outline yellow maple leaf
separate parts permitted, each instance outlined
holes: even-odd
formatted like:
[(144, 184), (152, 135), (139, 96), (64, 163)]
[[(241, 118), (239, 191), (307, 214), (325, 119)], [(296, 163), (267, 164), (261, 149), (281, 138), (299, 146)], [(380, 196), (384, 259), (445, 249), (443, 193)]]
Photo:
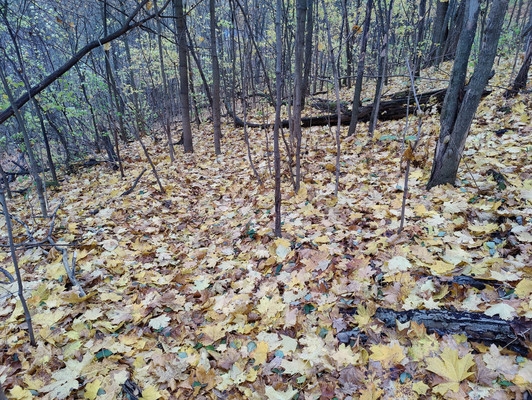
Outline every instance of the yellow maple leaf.
[(264, 342), (265, 341), (261, 341), (257, 343), (257, 347), (256, 348), (253, 352), (253, 356), (255, 360), (255, 365), (260, 365), (266, 362), (268, 350), (268, 343)]
[(444, 261), (438, 260), (433, 262), (429, 267), (431, 271), (432, 274), (436, 276), (442, 276), (447, 274), (454, 270), (455, 266), (455, 265), (446, 262)]
[(287, 390), (283, 392), (282, 391), (278, 391), (271, 386), (266, 385), (265, 388), (265, 393), (268, 400), (289, 400), (293, 398), (298, 392), (298, 390), (294, 389), (293, 390), (291, 385), (289, 385)]
[(524, 298), (531, 294), (532, 292), (532, 280), (530, 279), (523, 279), (517, 284), (515, 288), (515, 292), (519, 297), (520, 298)]
[(359, 327), (363, 327), (367, 325), (372, 321), (372, 317), (375, 312), (375, 307), (370, 307), (368, 304), (368, 307), (360, 306), (357, 309), (357, 313), (354, 317), (354, 318), (357, 323)]
[(361, 391), (360, 400), (379, 400), (384, 392), (381, 388), (378, 387), (379, 382), (367, 382), (365, 388)]
[(277, 314), (282, 312), (286, 308), (286, 304), (284, 304), (280, 296), (277, 295), (271, 298), (266, 297), (262, 297), (257, 307), (258, 312), (263, 315), (272, 318), (274, 318)]
[(98, 395), (98, 391), (100, 388), (102, 383), (100, 379), (97, 379), (93, 381), (87, 384), (86, 383), (84, 397), (85, 399), (94, 400)]
[(458, 351), (455, 349), (445, 348), (439, 357), (430, 358), (426, 360), (427, 364), (426, 369), (437, 374), (438, 375), (447, 380), (447, 382), (438, 385), (433, 388), (434, 391), (443, 395), (449, 390), (456, 392), (458, 392), (460, 382), (474, 373), (467, 371), (474, 365), (473, 356), (468, 353), (461, 360), (458, 356)]
[(332, 359), (336, 362), (338, 366), (343, 367), (350, 365), (357, 365), (360, 359), (360, 353), (355, 353), (351, 347), (344, 344), (340, 344), (338, 350), (333, 354)]
[(30, 390), (24, 389), (16, 384), (9, 392), (11, 398), (19, 400), (28, 400), (33, 399), (33, 396)]
[(148, 400), (156, 400), (160, 398), (161, 398), (161, 394), (159, 393), (155, 387), (150, 385), (145, 388), (142, 392), (142, 397), (139, 399)]
[(495, 223), (488, 223), (484, 225), (469, 225), (469, 231), (473, 232), (473, 233), (478, 235), (491, 233), (496, 231), (499, 229), (499, 225)]
[(388, 344), (390, 345), (380, 344), (371, 346), (370, 350), (372, 353), (369, 358), (374, 361), (381, 361), (384, 368), (388, 368), (401, 362), (405, 357), (405, 355), (402, 348), (396, 340), (395, 342)]
[(412, 388), (417, 394), (422, 395), (426, 394), (429, 388), (429, 386), (425, 384), (425, 383), (421, 381), (418, 381), (413, 383)]

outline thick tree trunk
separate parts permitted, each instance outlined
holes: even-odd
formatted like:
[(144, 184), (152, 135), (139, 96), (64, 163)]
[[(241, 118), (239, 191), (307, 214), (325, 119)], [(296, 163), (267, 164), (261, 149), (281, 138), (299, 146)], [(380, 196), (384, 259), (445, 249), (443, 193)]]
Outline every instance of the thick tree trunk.
[(385, 76), (386, 72), (388, 55), (388, 43), (390, 31), (391, 16), (393, 5), (393, 0), (391, 0), (387, 9), (386, 1), (378, 0), (378, 9), (377, 18), (379, 22), (380, 34), (380, 38), (379, 43), (380, 47), (378, 63), (378, 73), (372, 112), (368, 129), (370, 137), (373, 133), (376, 127), (378, 116), (381, 99), (382, 89), (386, 80)]
[(449, 88), (447, 92), (442, 111), (440, 133), (435, 152), (431, 175), (426, 189), (443, 184), (454, 184), (472, 120), (479, 104), (485, 87), (492, 74), (491, 70), (495, 57), (504, 17), (508, 4), (508, 0), (494, 0), (492, 3), (482, 45), (474, 72), (468, 85), (465, 87), (465, 79), (471, 46), (474, 40), (479, 10), (479, 0), (469, 0), (466, 6), (464, 25), (458, 46), (456, 58)]
[(366, 6), (365, 21), (363, 27), (361, 46), (358, 58), (357, 73), (352, 108), (352, 114), (350, 119), (350, 123), (348, 131), (348, 135), (352, 135), (355, 133), (359, 115), (359, 108), (361, 96), (365, 63), (366, 52), (369, 30), (371, 19), (371, 12), (373, 5), (373, 0), (367, 0)]
[[(160, 17), (156, 17), (157, 43), (159, 58), (159, 65), (163, 89), (163, 93), (162, 106), (163, 116), (162, 116), (164, 128), (168, 142), (169, 154), (172, 164), (175, 160), (175, 157), (170, 123), (171, 117), (170, 96), (168, 86), (168, 80), (164, 65), (164, 56), (162, 38), (162, 25)], [(153, 2), (156, 14), (158, 11), (158, 7), (157, 0)]]
[(176, 26), (178, 46), (179, 66), (180, 92), (181, 113), (183, 132), (183, 142), (185, 154), (193, 152), (193, 146), (190, 116), (189, 93), (188, 68), (186, 32), (186, 22), (183, 7), (183, 0), (174, 0), (174, 4), (176, 19)]
[(434, 20), (432, 31), (432, 39), (431, 48), (429, 52), (429, 65), (439, 65), (442, 60), (441, 52), (442, 54), (443, 47), (448, 30), (445, 24), (446, 17), (449, 6), (449, 1), (438, 1), (436, 8), (436, 14)]

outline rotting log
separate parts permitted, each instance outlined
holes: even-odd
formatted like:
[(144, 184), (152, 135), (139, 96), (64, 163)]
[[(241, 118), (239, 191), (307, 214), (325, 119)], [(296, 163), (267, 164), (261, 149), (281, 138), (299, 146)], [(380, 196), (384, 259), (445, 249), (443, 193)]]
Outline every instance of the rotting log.
[[(415, 100), (413, 95), (406, 94), (403, 98), (391, 95), (392, 99), (380, 103), (378, 119), (382, 121), (397, 120), (407, 117), (407, 106), (415, 107)], [(423, 111), (427, 111), (430, 107), (437, 106), (439, 111), (447, 90), (445, 88), (418, 94), (418, 100)], [(338, 114), (328, 114), (319, 116), (303, 117), (301, 120), (302, 127), (320, 126), (335, 125), (338, 121)], [(260, 123), (246, 122), (237, 116), (235, 112), (228, 108), (228, 114), (233, 120), (236, 127), (244, 127), (244, 124), (252, 128), (258, 128), (269, 129), (273, 128), (273, 124), (269, 123)], [(373, 108), (373, 104), (360, 106), (358, 120), (362, 122), (368, 122), (370, 118)], [(351, 112), (346, 113), (342, 113), (340, 117), (342, 125), (349, 125), (351, 118)], [(281, 124), (283, 128), (289, 128), (290, 120), (282, 120)], [(491, 91), (484, 91), (483, 97), (488, 95)], [(413, 107), (411, 112), (415, 111)]]
[[(525, 356), (530, 352), (528, 343), (532, 327), (532, 321), (521, 318), (507, 321), (495, 316), (488, 316), (482, 313), (465, 312), (443, 309), (398, 311), (379, 307), (373, 317), (383, 322), (386, 327), (395, 329), (397, 321), (402, 324), (412, 321), (424, 325), (428, 333), (436, 333), (440, 335), (451, 334), (464, 334), (469, 340), (498, 345), (509, 349)], [(353, 336), (357, 336), (361, 333), (356, 329), (351, 329), (337, 334), (338, 340), (347, 344)], [(356, 308), (340, 309), (343, 314), (357, 314)]]
[[(381, 102), (378, 118), (383, 121), (400, 119), (407, 116), (407, 105), (414, 106), (416, 101), (413, 96), (406, 95), (405, 97), (394, 98), (390, 100)], [(445, 96), (446, 89), (439, 89), (418, 95), (418, 99), (422, 108), (426, 109), (435, 105), (441, 105)], [(301, 118), (301, 125), (304, 127), (331, 125), (337, 124), (338, 119), (337, 114), (328, 114)], [(236, 115), (232, 110), (228, 110), (229, 116), (233, 119), (236, 126), (243, 127), (246, 123), (248, 127), (269, 129), (273, 127), (273, 124), (267, 123), (262, 124), (258, 123), (246, 122)], [(369, 121), (373, 107), (372, 105), (360, 106), (359, 113), (359, 121), (365, 122)], [(350, 112), (343, 112), (340, 117), (342, 125), (349, 125), (351, 118)], [(290, 120), (282, 120), (282, 127), (289, 127)]]

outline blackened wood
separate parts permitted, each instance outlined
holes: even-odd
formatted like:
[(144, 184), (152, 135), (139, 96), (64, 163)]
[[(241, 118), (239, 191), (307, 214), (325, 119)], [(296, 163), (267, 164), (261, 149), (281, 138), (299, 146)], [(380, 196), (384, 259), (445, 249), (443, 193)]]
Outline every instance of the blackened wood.
[[(412, 321), (424, 325), (428, 333), (436, 333), (440, 335), (451, 334), (464, 334), (469, 340), (496, 344), (514, 351), (526, 356), (530, 350), (525, 341), (526, 337), (532, 329), (532, 321), (524, 319), (516, 319), (507, 321), (495, 316), (488, 316), (483, 313), (462, 312), (444, 309), (430, 310), (418, 310), (398, 311), (379, 307), (373, 317), (381, 321), (389, 328), (395, 328), (397, 321), (402, 324)], [(344, 313), (356, 315), (356, 308), (340, 310)]]

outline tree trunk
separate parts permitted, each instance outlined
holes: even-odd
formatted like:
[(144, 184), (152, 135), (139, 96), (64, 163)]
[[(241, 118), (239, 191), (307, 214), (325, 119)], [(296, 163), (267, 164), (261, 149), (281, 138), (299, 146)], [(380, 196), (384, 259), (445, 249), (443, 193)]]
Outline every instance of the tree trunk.
[(364, 23), (358, 62), (357, 69), (357, 73), (352, 108), (352, 113), (348, 132), (348, 136), (354, 135), (358, 121), (359, 111), (363, 80), (366, 52), (369, 30), (371, 19), (371, 12), (373, 5), (373, 0), (367, 0), (366, 7), (366, 18)]
[(296, 25), (295, 48), (294, 73), (294, 88), (293, 125), (292, 123), (293, 136), (296, 141), (295, 155), (296, 159), (295, 185), (293, 190), (297, 193), (299, 191), (301, 178), (301, 151), (302, 135), (301, 122), (303, 90), (303, 79), (305, 35), (305, 27), (307, 7), (306, 0), (297, 0), (296, 5)]
[[(162, 109), (163, 115), (162, 117), (164, 129), (168, 142), (168, 147), (170, 159), (172, 163), (175, 161), (175, 157), (170, 122), (170, 118), (171, 114), (170, 109), (170, 94), (168, 88), (168, 79), (164, 64), (164, 56), (162, 38), (163, 40), (162, 31), (162, 25), (160, 17), (156, 17), (157, 43), (159, 58), (159, 65), (163, 89)], [(156, 0), (153, 3), (155, 11), (158, 14), (158, 5)]]
[(275, 116), (274, 135), (273, 133), (274, 155), (275, 185), (275, 202), (274, 207), (275, 211), (274, 234), (277, 238), (282, 236), (281, 227), (281, 179), (280, 162), (279, 134), (281, 127), (281, 114), (282, 92), (282, 49), (281, 26), (281, 22), (282, 0), (276, 0), (276, 17), (275, 21), (276, 43), (276, 95)]
[(306, 27), (305, 50), (305, 56), (303, 77), (302, 88), (303, 97), (302, 98), (302, 105), (304, 108), (306, 95), (309, 93), (309, 83), (311, 68), (312, 60), (313, 38), (314, 24), (313, 11), (314, 13), (313, 4), (313, 0), (307, 0), (307, 14)]
[(186, 23), (182, 0), (174, 0), (174, 6), (176, 18), (176, 28), (178, 45), (179, 67), (180, 91), (181, 114), (183, 131), (183, 142), (185, 154), (193, 152), (192, 134), (190, 117), (189, 94), (188, 67), (186, 33)]
[[(5, 73), (3, 68), (0, 68), (0, 79), (3, 85), (12, 109), (15, 115), (19, 128), (23, 135), (25, 145), (29, 160), (29, 167), (31, 175), (35, 181), (37, 194), (42, 215), (45, 219), (48, 217), (46, 201), (44, 194), (44, 186), (41, 178), (39, 174), (36, 160), (34, 156), (30, 138), (28, 133), (22, 116), (19, 109), (18, 109), (14, 98), (6, 78)], [(5, 214), (6, 220), (9, 219), (7, 214)]]
[(483, 40), (475, 69), (468, 85), (464, 85), (471, 48), (475, 35), (479, 11), (479, 0), (469, 0), (466, 6), (464, 24), (458, 45), (457, 52), (450, 83), (445, 99), (440, 120), (440, 133), (438, 142), (436, 146), (431, 175), (426, 189), (443, 184), (454, 184), (456, 179), (459, 165), (471, 124), (485, 87), (492, 74), (491, 70), (495, 57), (504, 17), (508, 4), (508, 0), (494, 0), (491, 6)]
[(330, 57), (333, 73), (334, 85), (336, 101), (336, 110), (338, 118), (335, 135), (336, 147), (335, 181), (335, 187), (334, 194), (337, 198), (339, 189), (340, 166), (341, 146), (340, 132), (341, 124), (341, 118), (340, 81), (339, 72), (335, 62), (336, 57), (335, 57), (330, 25), (327, 13), (327, 8), (324, 0), (322, 0), (323, 11), (328, 42)]
[(423, 58), (422, 52), (421, 51), (423, 39), (425, 34), (426, 14), (426, 0), (420, 0), (419, 7), (419, 17), (418, 22), (416, 28), (416, 36), (414, 49), (415, 53), (413, 58), (414, 62), (413, 61), (414, 67), (413, 66), (414, 73), (414, 77), (419, 78), (421, 70), (421, 65)]
[[(19, 68), (15, 67), (20, 78), (23, 82), (26, 90), (29, 92), (31, 89), (24, 62), (17, 39), (5, 14), (2, 14), (3, 19), (13, 45), (19, 66)], [(57, 183), (58, 182), (55, 166), (51, 152), (48, 135), (44, 123), (44, 119), (35, 97), (32, 97), (31, 100), (40, 123), (41, 130), (43, 137), (43, 144), (44, 142), (48, 162), (52, 177), (53, 182)]]
[(393, 0), (391, 0), (388, 9), (386, 9), (386, 1), (378, 0), (378, 17), (380, 29), (380, 39), (379, 41), (380, 47), (378, 63), (378, 73), (376, 85), (375, 94), (372, 112), (368, 129), (370, 137), (373, 133), (376, 127), (380, 105), (382, 90), (385, 80), (388, 55), (388, 44), (391, 19), (391, 14), (393, 6)]
[(214, 139), (215, 155), (221, 155), (221, 116), (220, 93), (220, 71), (217, 48), (216, 27), (215, 0), (209, 0), (210, 26), (210, 40), (211, 48), (212, 70), (213, 83), (212, 94), (212, 113), (214, 133)]
[(532, 7), (530, 7), (530, 14), (528, 20), (528, 29), (524, 33), (527, 37), (525, 49), (525, 53), (523, 63), (512, 85), (511, 89), (508, 89), (505, 94), (505, 97), (508, 98), (515, 96), (522, 89), (526, 88), (528, 78), (528, 74), (532, 61)]
[[(124, 111), (120, 101), (120, 96), (112, 68), (110, 58), (111, 54), (110, 49), (110, 45), (104, 47), (104, 57), (106, 76), (110, 100), (110, 106), (116, 106), (115, 110), (110, 109), (113, 116), (113, 121), (116, 115), (118, 118), (118, 125), (121, 139), (125, 142), (127, 141), (127, 136), (124, 121)], [(105, 0), (103, 6), (103, 19), (104, 35), (108, 36), (108, 15), (107, 11), (108, 7), (108, 1)], [(111, 126), (110, 129), (117, 130), (116, 126)]]

